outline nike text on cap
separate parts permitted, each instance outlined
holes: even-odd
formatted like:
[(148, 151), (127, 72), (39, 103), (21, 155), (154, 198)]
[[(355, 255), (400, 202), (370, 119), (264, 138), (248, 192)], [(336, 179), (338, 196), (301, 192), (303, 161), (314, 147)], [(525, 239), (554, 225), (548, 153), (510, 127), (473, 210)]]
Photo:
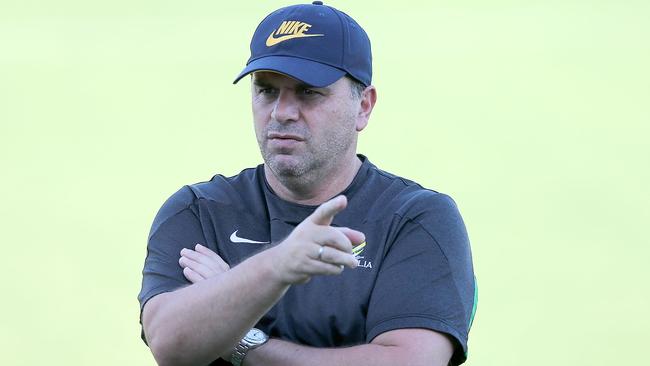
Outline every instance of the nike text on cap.
[(246, 66), (233, 82), (236, 83), (245, 76), (253, 72), (264, 70), (282, 73), (315, 87), (323, 87), (331, 84), (347, 74), (367, 86), (371, 84), (372, 72), (372, 61), (370, 41), (367, 35), (358, 23), (346, 14), (332, 7), (324, 5), (321, 1), (315, 1), (311, 4), (304, 4), (285, 7), (275, 11), (269, 15), (258, 25), (250, 44), (251, 54)]

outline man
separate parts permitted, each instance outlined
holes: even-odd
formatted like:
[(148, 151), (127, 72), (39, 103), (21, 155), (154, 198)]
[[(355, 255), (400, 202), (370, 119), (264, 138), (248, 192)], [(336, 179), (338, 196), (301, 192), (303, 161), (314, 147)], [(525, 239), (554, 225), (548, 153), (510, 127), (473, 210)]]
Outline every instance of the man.
[(361, 27), (349, 16), (320, 2), (282, 8), (267, 16), (258, 27), (251, 42), (251, 57), (236, 81), (251, 74), (253, 119), (264, 164), (228, 178), (218, 175), (210, 181), (183, 187), (163, 205), (151, 228), (140, 296), (143, 336), (160, 365), (356, 365), (436, 365), (459, 364), (466, 360), (467, 338), (475, 304), (475, 286), (468, 238), (459, 212), (450, 197), (424, 188), (410, 181), (379, 170), (365, 156), (356, 154), (358, 133), (365, 128), (376, 101), (376, 89), (371, 84), (370, 41)]

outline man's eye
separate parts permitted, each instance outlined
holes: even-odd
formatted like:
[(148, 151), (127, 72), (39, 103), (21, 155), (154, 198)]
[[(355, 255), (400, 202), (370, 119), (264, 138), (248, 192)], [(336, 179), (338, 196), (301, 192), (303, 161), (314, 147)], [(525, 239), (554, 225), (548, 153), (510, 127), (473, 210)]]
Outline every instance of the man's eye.
[(320, 94), (316, 91), (312, 89), (302, 89), (302, 94), (306, 96), (312, 96)]
[(276, 92), (276, 89), (274, 88), (260, 88), (259, 90), (258, 88), (258, 93), (263, 95), (265, 94), (267, 95), (272, 94)]

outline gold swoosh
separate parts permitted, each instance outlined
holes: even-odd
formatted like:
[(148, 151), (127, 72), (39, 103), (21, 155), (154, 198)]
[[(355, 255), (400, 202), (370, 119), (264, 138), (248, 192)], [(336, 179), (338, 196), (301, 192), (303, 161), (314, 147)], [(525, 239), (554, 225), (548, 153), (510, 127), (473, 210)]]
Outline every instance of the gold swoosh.
[(357, 255), (361, 254), (361, 253), (366, 245), (366, 242), (364, 242), (353, 248), (352, 253), (352, 254), (356, 256)]
[(274, 30), (269, 36), (266, 41), (266, 47), (270, 47), (279, 43), (290, 39), (307, 37), (324, 36), (324, 34), (294, 34), (286, 35), (276, 38), (273, 37)]

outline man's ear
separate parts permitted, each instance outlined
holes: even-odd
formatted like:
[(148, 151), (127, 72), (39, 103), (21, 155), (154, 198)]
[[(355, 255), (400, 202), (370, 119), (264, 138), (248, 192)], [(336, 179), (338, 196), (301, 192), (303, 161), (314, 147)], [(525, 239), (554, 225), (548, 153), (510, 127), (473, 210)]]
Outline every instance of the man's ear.
[(377, 94), (376, 89), (372, 84), (364, 89), (359, 100), (360, 106), (359, 112), (357, 116), (356, 128), (357, 132), (361, 131), (367, 126), (370, 116), (375, 104), (377, 99)]

